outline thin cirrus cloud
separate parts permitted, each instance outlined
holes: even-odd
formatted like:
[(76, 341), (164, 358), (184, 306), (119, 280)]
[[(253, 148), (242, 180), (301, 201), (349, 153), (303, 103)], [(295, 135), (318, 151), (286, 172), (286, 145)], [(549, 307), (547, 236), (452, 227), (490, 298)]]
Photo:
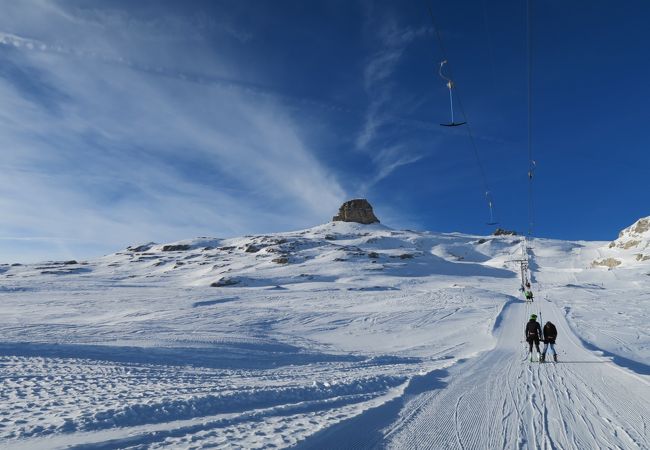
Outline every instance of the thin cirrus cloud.
[(416, 162), (425, 156), (403, 144), (394, 144), (391, 134), (392, 126), (403, 123), (396, 119), (394, 113), (394, 95), (395, 87), (392, 78), (399, 65), (408, 46), (415, 40), (427, 36), (428, 28), (417, 28), (400, 26), (394, 17), (382, 15), (370, 7), (366, 12), (366, 31), (370, 36), (369, 41), (376, 42), (375, 49), (367, 59), (363, 73), (363, 84), (369, 100), (363, 123), (355, 142), (356, 149), (373, 155), (371, 159), (375, 167), (375, 174), (359, 186), (359, 191), (364, 194), (372, 189), (372, 187), (400, 167)]
[[(0, 56), (4, 69), (0, 74), (0, 146), (2, 154), (0, 188), (0, 260), (5, 261), (84, 256), (116, 250), (121, 245), (150, 239), (165, 240), (201, 234), (226, 235), (312, 225), (328, 218), (346, 194), (332, 173), (318, 161), (303, 135), (303, 124), (272, 96), (263, 97), (227, 83), (203, 83), (177, 74), (218, 72), (236, 80), (238, 73), (227, 61), (200, 63), (187, 69), (169, 61), (188, 61), (188, 55), (215, 54), (190, 25), (186, 24), (189, 39), (171, 44), (171, 51), (187, 53), (160, 56), (159, 60), (148, 51), (160, 34), (156, 24), (134, 24), (134, 19), (98, 11), (67, 10), (58, 4), (44, 1), (20, 7), (14, 3), (0, 25)], [(175, 29), (182, 33), (184, 23), (174, 20)], [(231, 26), (224, 33), (234, 34)]]

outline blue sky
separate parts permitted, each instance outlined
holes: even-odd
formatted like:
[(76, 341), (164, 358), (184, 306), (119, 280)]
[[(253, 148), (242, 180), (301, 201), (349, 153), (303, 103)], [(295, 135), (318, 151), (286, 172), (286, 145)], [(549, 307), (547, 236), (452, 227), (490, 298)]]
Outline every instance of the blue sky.
[[(492, 231), (479, 170), (464, 130), (439, 127), (449, 114), (446, 89), (436, 70), (442, 57), (430, 24), (426, 2), (314, 1), (97, 2), (36, 0), (4, 3), (0, 31), (0, 262), (89, 257), (111, 252), (137, 242), (170, 241), (197, 236), (228, 236), (299, 229), (328, 221), (346, 198), (367, 197), (384, 223), (393, 227), (486, 234)], [(535, 181), (535, 235), (565, 239), (613, 239), (621, 228), (650, 213), (647, 200), (650, 159), (647, 119), (650, 115), (650, 44), (644, 18), (650, 17), (650, 3), (643, 1), (575, 3), (553, 0), (534, 3), (533, 151), (537, 166)], [(524, 1), (431, 2), (476, 141), (501, 226), (522, 231), (527, 229), (526, 29)]]

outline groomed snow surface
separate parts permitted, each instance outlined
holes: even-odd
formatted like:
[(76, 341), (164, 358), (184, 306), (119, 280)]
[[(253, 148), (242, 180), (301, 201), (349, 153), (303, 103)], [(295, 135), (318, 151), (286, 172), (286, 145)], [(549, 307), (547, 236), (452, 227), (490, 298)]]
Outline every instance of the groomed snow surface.
[[(306, 448), (553, 449), (650, 449), (650, 261), (634, 255), (628, 245), (614, 247), (605, 242), (573, 242), (533, 239), (526, 246), (518, 236), (488, 237), (393, 230), (380, 225), (361, 225), (336, 222), (297, 232), (232, 239), (201, 238), (164, 245), (149, 243), (91, 261), (50, 262), (36, 265), (0, 265), (0, 448)], [(529, 363), (523, 340), (523, 325), (532, 311), (557, 325), (559, 363)], [(535, 303), (521, 301), (518, 258), (529, 256)], [(623, 262), (613, 268), (594, 265), (593, 260), (612, 256)]]

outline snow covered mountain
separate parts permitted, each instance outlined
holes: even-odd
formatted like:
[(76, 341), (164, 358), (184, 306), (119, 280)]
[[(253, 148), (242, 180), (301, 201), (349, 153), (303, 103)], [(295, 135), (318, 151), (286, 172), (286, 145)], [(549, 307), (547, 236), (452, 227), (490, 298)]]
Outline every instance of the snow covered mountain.
[[(3, 448), (49, 448), (73, 445), (96, 445), (119, 448), (213, 446), (248, 448), (300, 446), (308, 448), (390, 447), (395, 448), (508, 448), (525, 442), (528, 448), (609, 446), (632, 449), (649, 445), (643, 411), (650, 400), (650, 336), (647, 330), (650, 278), (647, 218), (624, 230), (613, 244), (535, 239), (394, 230), (380, 224), (332, 222), (305, 230), (228, 239), (200, 238), (164, 244), (145, 243), (93, 260), (0, 266), (0, 369), (2, 373), (0, 444)], [(531, 366), (523, 361), (522, 327), (531, 311), (559, 325), (560, 365)], [(521, 302), (519, 269), (523, 251), (529, 259), (536, 302), (532, 305)], [(561, 417), (561, 421), (543, 419), (541, 411)], [(593, 264), (614, 257), (621, 264)]]
[(626, 228), (620, 232), (618, 238), (610, 243), (607, 248), (602, 250), (602, 258), (593, 262), (593, 266), (605, 266), (611, 268), (623, 265), (633, 265), (639, 263), (643, 263), (650, 260), (650, 217), (646, 217), (638, 220), (632, 225)]
[(333, 283), (354, 286), (373, 280), (394, 278), (393, 282), (435, 274), (443, 274), (460, 276), (473, 275), (512, 277), (506, 263), (517, 252), (521, 239), (512, 237), (498, 237), (484, 238), (454, 234), (436, 234), (392, 230), (380, 224), (366, 225), (342, 222), (331, 222), (321, 226), (295, 232), (227, 239), (199, 238), (164, 244), (151, 243), (131, 246), (125, 250), (93, 261), (78, 263), (72, 261), (6, 268), (7, 276), (21, 278), (42, 275), (82, 275), (82, 279), (95, 276), (110, 277), (115, 281), (169, 283), (191, 286), (285, 287), (297, 284)]

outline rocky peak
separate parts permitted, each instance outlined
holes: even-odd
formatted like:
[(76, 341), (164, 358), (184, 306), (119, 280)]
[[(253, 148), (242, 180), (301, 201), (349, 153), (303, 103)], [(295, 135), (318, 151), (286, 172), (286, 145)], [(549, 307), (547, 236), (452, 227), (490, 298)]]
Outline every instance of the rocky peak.
[(353, 199), (342, 204), (337, 215), (333, 217), (332, 221), (354, 222), (364, 224), (380, 223), (379, 219), (374, 214), (373, 209), (367, 199)]
[(650, 237), (650, 216), (645, 218), (640, 219), (630, 226), (626, 228), (619, 233), (619, 238), (626, 236), (646, 237)]
[(647, 248), (650, 243), (650, 217), (640, 219), (630, 226), (622, 230), (619, 234), (618, 238), (609, 244), (609, 248), (620, 248), (624, 249), (637, 248)]
[(604, 249), (600, 252), (605, 257), (593, 261), (591, 266), (604, 266), (610, 269), (625, 264), (646, 264), (650, 259), (650, 216), (640, 219), (630, 226), (621, 231), (617, 239), (609, 243), (608, 248)]

